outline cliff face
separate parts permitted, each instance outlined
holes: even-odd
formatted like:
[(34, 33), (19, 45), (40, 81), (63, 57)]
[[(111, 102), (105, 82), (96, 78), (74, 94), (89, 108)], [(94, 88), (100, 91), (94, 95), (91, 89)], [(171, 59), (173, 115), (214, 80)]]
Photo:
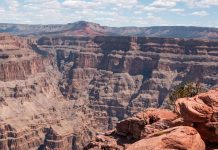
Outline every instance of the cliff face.
[[(211, 87), (218, 85), (218, 42), (207, 41), (203, 40), (192, 40), (161, 38), (111, 37), (57, 37), (51, 38), (47, 37), (35, 38), (24, 38), (7, 35), (0, 35), (0, 145), (0, 149), (12, 149), (17, 150), (38, 149), (55, 149), (60, 150), (73, 148), (74, 149), (81, 149), (94, 136), (96, 132), (114, 128), (119, 120), (123, 119), (131, 115), (148, 107), (167, 107), (168, 93), (177, 85), (182, 82), (190, 80), (192, 81), (199, 80), (204, 86)], [(192, 129), (178, 129), (178, 132), (182, 131), (193, 132)]]
[(22, 39), (17, 38), (19, 37), (15, 37), (7, 35), (1, 35), (0, 38), (0, 80), (3, 81), (19, 80), (23, 80), (28, 78), (28, 76), (36, 74), (36, 73), (45, 72), (45, 67), (44, 69), (43, 61), (47, 61), (45, 59), (39, 56), (32, 50), (28, 44), (28, 40)]
[[(72, 147), (77, 148), (77, 146), (88, 141), (92, 134), (92, 128), (87, 129), (86, 127), (90, 121), (85, 118), (84, 114), (81, 113), (81, 108), (77, 108), (74, 104), (69, 101), (66, 101), (59, 90), (58, 85), (60, 75), (56, 66), (52, 55), (43, 56), (36, 52), (42, 52), (32, 48), (30, 39), (21, 38), (8, 35), (0, 35), (0, 111), (0, 149), (5, 150), (19, 150), (42, 149), (70, 150)], [(84, 139), (81, 135), (85, 135)], [(75, 123), (74, 119), (78, 120)]]
[(62, 79), (59, 83), (60, 90), (65, 97), (76, 102), (79, 100), (84, 99), (90, 103), (86, 104), (91, 108), (97, 121), (98, 127), (106, 128), (104, 127), (112, 128), (118, 120), (149, 107), (167, 107), (167, 101), (169, 92), (177, 85), (182, 82), (189, 81), (199, 81), (203, 86), (212, 87), (218, 84), (218, 56), (218, 43), (214, 42), (199, 40), (167, 39), (169, 38), (147, 38), (125, 37), (109, 37), (79, 38), (67, 37), (47, 38), (45, 37), (38, 40), (37, 44), (40, 49), (55, 54), (60, 72), (63, 74)]

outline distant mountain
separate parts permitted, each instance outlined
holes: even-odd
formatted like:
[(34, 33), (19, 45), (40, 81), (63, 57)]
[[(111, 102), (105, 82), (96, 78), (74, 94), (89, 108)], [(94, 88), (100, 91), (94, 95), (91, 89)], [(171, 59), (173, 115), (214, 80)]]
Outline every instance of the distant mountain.
[(114, 27), (102, 26), (99, 24), (84, 21), (81, 21), (73, 23), (58, 25), (36, 25), (14, 24), (6, 24), (4, 23), (0, 24), (0, 33), (6, 33), (4, 32), (10, 33), (16, 35), (21, 35), (25, 36), (27, 35), (44, 36), (42, 35), (58, 36), (62, 35), (63, 36), (119, 36), (138, 36), (161, 37), (184, 38), (200, 38), (218, 40), (218, 28), (201, 27), (187, 26), (163, 26), (141, 27)]

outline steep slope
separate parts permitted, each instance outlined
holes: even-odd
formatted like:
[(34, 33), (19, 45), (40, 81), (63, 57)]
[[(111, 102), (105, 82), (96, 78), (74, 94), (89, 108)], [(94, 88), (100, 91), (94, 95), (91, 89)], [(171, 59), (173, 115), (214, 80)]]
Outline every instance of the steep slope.
[(218, 38), (218, 29), (216, 28), (199, 27), (174, 26), (165, 26), (143, 27), (114, 27), (102, 26), (99, 24), (83, 21), (73, 23), (56, 25), (33, 25), (11, 24), (0, 24), (0, 33), (4, 33), (5, 32), (17, 35), (24, 35), (53, 36), (98, 36), (102, 35), (107, 36), (136, 36), (161, 37), (184, 38), (200, 38), (217, 40)]
[(59, 70), (62, 74), (62, 79), (59, 83), (60, 90), (65, 97), (76, 102), (84, 98), (88, 102), (86, 105), (91, 108), (98, 128), (113, 128), (117, 121), (136, 112), (141, 111), (145, 108), (150, 107), (167, 107), (168, 94), (174, 87), (182, 82), (189, 81), (198, 81), (202, 83), (202, 86), (211, 87), (218, 85), (218, 42), (213, 42), (201, 40), (187, 40), (179, 39), (132, 37), (96, 37), (92, 38), (82, 37), (66, 37), (48, 38), (44, 37), (39, 39), (37, 43), (38, 48), (42, 50), (56, 55), (57, 63)]
[[(83, 114), (80, 106), (64, 99), (58, 87), (59, 75), (52, 55), (42, 56), (35, 52), (29, 44), (35, 40), (16, 37), (8, 35), (0, 35), (0, 150), (19, 150), (42, 149), (70, 150), (73, 147), (81, 146), (84, 142), (88, 141), (90, 136), (92, 136), (92, 128), (85, 128), (91, 123), (84, 116), (85, 111), (83, 107)], [(80, 136), (84, 134), (84, 138)]]

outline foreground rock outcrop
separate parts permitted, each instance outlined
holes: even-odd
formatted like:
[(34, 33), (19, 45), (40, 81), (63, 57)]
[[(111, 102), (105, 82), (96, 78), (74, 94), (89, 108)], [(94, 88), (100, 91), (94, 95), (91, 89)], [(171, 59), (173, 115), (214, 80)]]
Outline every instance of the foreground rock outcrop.
[(209, 92), (200, 94), (192, 98), (185, 98), (177, 100), (175, 109), (181, 116), (184, 120), (184, 121), (188, 121), (193, 123), (193, 127), (197, 129), (197, 131), (201, 134), (203, 139), (208, 142), (214, 143), (218, 143), (218, 89), (214, 89), (216, 90), (210, 90)]
[(177, 114), (171, 111), (162, 109), (148, 109), (118, 123), (114, 131), (103, 134), (97, 136), (95, 140), (91, 142), (87, 145), (86, 149), (114, 149), (141, 150), (178, 149), (182, 149), (193, 150), (197, 149), (201, 150), (217, 148), (218, 144), (217, 119), (217, 111), (218, 93), (218, 89), (214, 89), (191, 98), (186, 98), (178, 99), (175, 104), (175, 110)]
[(127, 148), (127, 150), (159, 150), (175, 149), (182, 150), (180, 149), (191, 150), (205, 150), (205, 145), (199, 134), (194, 128), (183, 126), (178, 126), (180, 127), (176, 127), (165, 130), (160, 133), (159, 133), (152, 135), (151, 135), (147, 138), (146, 138), (134, 143)]
[(125, 120), (118, 123), (116, 127), (117, 133), (117, 134), (121, 135), (128, 136), (135, 139), (141, 139), (146, 136), (155, 132), (163, 130), (168, 128), (172, 126), (172, 121), (176, 119), (177, 117), (178, 116), (174, 113), (168, 110), (162, 109), (146, 109), (146, 111), (144, 112), (139, 113), (135, 115), (131, 118)]

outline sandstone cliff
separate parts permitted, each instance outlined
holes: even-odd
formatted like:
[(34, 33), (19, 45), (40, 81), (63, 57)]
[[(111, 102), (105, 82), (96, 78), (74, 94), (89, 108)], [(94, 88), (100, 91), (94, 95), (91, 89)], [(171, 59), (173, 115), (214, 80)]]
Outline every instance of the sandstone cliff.
[[(167, 101), (169, 92), (177, 85), (182, 82), (189, 80), (199, 80), (206, 87), (215, 87), (218, 83), (218, 55), (217, 51), (218, 47), (218, 42), (203, 40), (191, 40), (164, 38), (126, 37), (59, 37), (23, 38), (4, 34), (0, 36), (0, 149), (24, 150), (33, 149), (57, 149), (55, 150), (81, 149), (99, 132), (114, 128), (117, 122), (149, 107), (167, 107)], [(153, 124), (156, 118), (148, 115), (149, 130), (141, 132), (141, 128), (144, 122), (140, 121), (133, 125), (128, 120), (119, 124), (130, 124), (132, 133), (128, 131), (129, 127), (123, 131), (121, 125), (120, 133), (125, 134), (129, 134), (136, 139), (129, 138), (126, 142), (132, 142), (155, 132), (163, 130), (173, 126), (172, 120), (177, 116), (173, 113), (165, 110), (166, 116), (158, 114), (163, 120)], [(199, 134), (206, 133), (215, 133), (213, 123), (206, 125), (199, 122), (195, 124), (197, 130), (190, 128), (175, 128), (179, 132), (184, 132), (181, 137), (191, 134), (190, 138), (191, 140), (194, 136), (201, 145), (199, 149), (203, 147)], [(211, 142), (210, 138), (205, 136), (203, 140)], [(206, 126), (205, 131), (200, 131), (201, 126)], [(185, 121), (184, 124), (189, 125), (190, 121)], [(169, 136), (175, 135), (170, 131)], [(212, 109), (207, 109), (210, 114)], [(177, 124), (183, 122), (177, 120)], [(211, 127), (213, 130), (206, 130)], [(212, 120), (210, 115), (208, 120)], [(194, 145), (187, 145), (191, 147)]]
[(45, 56), (37, 53), (42, 51), (36, 51), (31, 46), (32, 41), (29, 39), (11, 36), (9, 35), (0, 35), (0, 113), (0, 150), (19, 150), (42, 149), (69, 150), (69, 149), (76, 148), (83, 145), (83, 143), (87, 142), (92, 135), (92, 128), (87, 129), (86, 127), (91, 123), (84, 115), (80, 107), (76, 107), (71, 101), (66, 101), (59, 90), (58, 85), (60, 75), (56, 66), (52, 55)]
[(117, 121), (122, 119), (136, 112), (141, 111), (145, 108), (150, 107), (167, 107), (168, 93), (177, 85), (182, 82), (189, 81), (197, 81), (201, 82), (203, 86), (212, 87), (218, 85), (218, 59), (217, 55), (218, 43), (216, 42), (201, 40), (191, 40), (163, 38), (109, 37), (97, 37), (93, 38), (83, 37), (60, 37), (54, 38), (42, 37), (37, 42), (38, 48), (42, 50), (56, 55), (56, 59), (59, 70), (62, 74), (62, 78), (59, 83), (60, 90), (65, 97), (76, 102), (87, 101), (86, 105), (91, 109), (96, 120), (98, 128), (113, 128)]

